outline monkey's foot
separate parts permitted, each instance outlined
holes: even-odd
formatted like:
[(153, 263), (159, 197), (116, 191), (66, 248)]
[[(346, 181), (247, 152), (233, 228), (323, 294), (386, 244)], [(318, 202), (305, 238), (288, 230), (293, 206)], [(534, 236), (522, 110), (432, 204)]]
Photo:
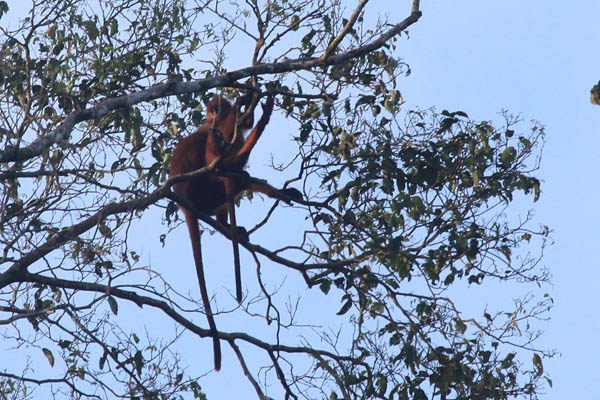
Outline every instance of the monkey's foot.
[[(280, 193), (287, 197), (291, 198), (290, 199), (298, 201), (303, 199), (303, 197), (302, 193), (298, 190), (294, 188), (285, 188), (287, 189), (282, 189), (281, 188)], [(284, 200), (289, 204), (291, 204), (291, 200)]]
[(244, 227), (238, 226), (237, 227), (237, 234), (238, 238), (242, 240), (249, 241), (249, 235), (247, 231)]

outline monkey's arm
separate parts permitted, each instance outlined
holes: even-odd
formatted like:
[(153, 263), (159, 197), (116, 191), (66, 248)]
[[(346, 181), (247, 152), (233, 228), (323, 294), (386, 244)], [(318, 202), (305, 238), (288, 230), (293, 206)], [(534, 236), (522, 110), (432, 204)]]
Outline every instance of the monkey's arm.
[(249, 134), (241, 148), (234, 154), (223, 158), (221, 162), (220, 166), (226, 169), (235, 170), (233, 169), (241, 170), (247, 162), (250, 154), (264, 130), (270, 119), (273, 110), (274, 100), (272, 96), (268, 96), (265, 105), (262, 105), (263, 110), (263, 114), (261, 118), (250, 134)]

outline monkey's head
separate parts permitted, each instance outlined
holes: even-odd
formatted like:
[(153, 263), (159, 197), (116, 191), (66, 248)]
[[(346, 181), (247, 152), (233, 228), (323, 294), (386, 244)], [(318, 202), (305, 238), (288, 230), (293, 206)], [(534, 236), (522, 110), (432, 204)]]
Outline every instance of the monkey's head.
[(210, 101), (207, 105), (207, 123), (211, 125), (215, 124), (220, 125), (220, 123), (228, 118), (231, 113), (232, 106), (228, 99), (219, 95), (215, 95)]
[[(216, 124), (223, 128), (222, 124), (230, 125), (234, 123), (236, 118), (241, 118), (249, 109), (252, 105), (252, 101), (253, 97), (251, 93), (237, 98), (234, 105), (231, 104), (229, 100), (224, 97), (217, 95), (214, 96), (207, 105), (207, 123), (212, 126), (212, 125)], [(246, 130), (251, 129), (254, 123), (254, 114), (252, 109), (248, 116), (241, 121), (239, 128)]]
[[(207, 118), (205, 124), (209, 126), (213, 131), (217, 131), (221, 134), (221, 139), (226, 143), (243, 140), (243, 135), (248, 129), (252, 128), (253, 122), (253, 115), (252, 113), (247, 117), (240, 120), (244, 111), (240, 108), (250, 103), (251, 96), (245, 96), (239, 97), (233, 106), (225, 97), (215, 95), (207, 105)], [(235, 124), (238, 123), (237, 130)]]

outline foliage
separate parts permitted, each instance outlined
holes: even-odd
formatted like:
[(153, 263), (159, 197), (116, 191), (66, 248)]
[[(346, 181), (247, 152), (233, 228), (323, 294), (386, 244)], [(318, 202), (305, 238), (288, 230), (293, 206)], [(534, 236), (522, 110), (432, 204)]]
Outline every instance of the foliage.
[[(0, 312), (4, 349), (31, 357), (24, 365), (0, 363), (0, 391), (4, 398), (32, 398), (38, 386), (59, 398), (204, 398), (199, 371), (184, 368), (192, 360), (179, 342), (185, 331), (192, 333), (194, 342), (210, 342), (210, 332), (196, 315), (203, 310), (197, 294), (185, 295), (163, 276), (161, 266), (140, 260), (142, 245), (129, 235), (147, 214), (157, 223), (147, 234), (165, 244), (178, 218), (167, 172), (174, 144), (203, 120), (205, 102), (215, 91), (233, 97), (246, 90), (276, 95), (277, 112), (287, 115), (297, 155), (279, 173), (301, 184), (306, 200), (297, 202), (285, 217), (304, 231), (279, 250), (244, 241), (256, 261), (260, 296), (246, 299), (244, 306), (217, 316), (217, 324), (232, 313), (239, 329), (218, 333), (237, 356), (240, 367), (259, 398), (503, 399), (521, 397), (536, 398), (545, 381), (551, 383), (543, 369), (543, 358), (552, 354), (534, 345), (540, 333), (534, 321), (546, 318), (552, 299), (532, 288), (511, 303), (489, 299), (481, 306), (464, 301), (464, 294), (537, 287), (549, 279), (539, 262), (549, 229), (532, 227), (532, 213), (517, 217), (510, 205), (541, 196), (540, 181), (535, 176), (545, 132), (537, 122), (528, 127), (506, 112), (500, 124), (471, 120), (463, 111), (405, 110), (399, 87), (401, 76), (410, 72), (395, 48), (399, 35), (419, 20), (418, 1), (403, 22), (376, 20), (376, 10), (362, 0), (354, 11), (341, 2), (296, 0), (232, 2), (213, 0), (34, 0), (29, 16), (12, 29), (3, 28), (0, 52), (0, 184)], [(269, 280), (260, 271), (264, 259), (285, 269), (316, 297), (338, 305), (337, 316), (291, 307), (284, 300), (299, 288)], [(251, 233), (269, 229), (277, 202)], [(148, 328), (150, 324), (176, 327), (169, 337)], [(202, 216), (206, 229), (226, 233), (221, 224)], [(260, 330), (249, 332), (258, 307), (263, 307)], [(132, 314), (148, 321), (146, 327), (128, 328)], [(16, 22), (4, 2), (0, 2), (0, 17)], [(298, 311), (308, 323), (295, 322)], [(228, 311), (219, 297), (217, 310)], [(45, 358), (47, 367), (33, 363)]]

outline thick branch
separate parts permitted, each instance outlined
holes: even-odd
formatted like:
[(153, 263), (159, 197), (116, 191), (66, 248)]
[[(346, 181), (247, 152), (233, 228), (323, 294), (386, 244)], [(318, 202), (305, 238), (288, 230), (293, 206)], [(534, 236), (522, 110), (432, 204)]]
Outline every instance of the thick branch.
[(108, 217), (108, 216), (125, 212), (144, 209), (166, 196), (169, 191), (168, 187), (162, 187), (145, 197), (118, 203), (111, 203), (103, 207), (97, 212), (79, 223), (63, 229), (51, 237), (43, 244), (30, 252), (20, 259), (15, 262), (5, 273), (0, 276), (0, 287), (3, 287), (11, 281), (12, 274), (18, 270), (24, 270), (33, 263), (41, 259), (51, 252), (89, 230)]
[[(55, 287), (99, 293), (109, 295), (126, 300), (130, 301), (141, 307), (145, 305), (159, 309), (179, 324), (201, 337), (212, 337), (211, 329), (204, 329), (199, 327), (179, 313), (174, 310), (167, 302), (153, 298), (148, 296), (140, 295), (132, 291), (125, 290), (96, 283), (67, 280), (35, 274), (24, 271), (18, 274), (17, 282), (23, 282), (38, 283)], [(266, 351), (271, 352), (300, 353), (309, 354), (315, 357), (325, 357), (341, 361), (350, 361), (355, 360), (349, 356), (341, 356), (325, 350), (318, 350), (310, 347), (294, 346), (289, 346), (278, 344), (271, 344), (258, 339), (255, 337), (243, 332), (236, 332), (228, 333), (217, 331), (219, 338), (232, 343), (236, 340), (242, 340)]]
[(64, 228), (53, 236), (48, 239), (45, 243), (33, 250), (17, 261), (5, 272), (0, 275), (0, 289), (5, 286), (14, 282), (20, 272), (28, 268), (30, 265), (44, 257), (52, 251), (58, 248), (86, 232), (111, 215), (138, 210), (144, 209), (172, 193), (170, 187), (177, 182), (196, 177), (209, 172), (213, 170), (218, 161), (218, 159), (208, 166), (192, 172), (175, 176), (170, 178), (166, 181), (156, 190), (147, 196), (128, 201), (111, 203), (103, 207), (93, 215), (74, 225)]
[[(160, 186), (157, 190), (146, 196), (122, 202), (109, 203), (91, 216), (76, 224), (62, 229), (43, 244), (13, 263), (11, 267), (0, 275), (0, 289), (17, 281), (21, 272), (27, 269), (30, 265), (44, 257), (54, 250), (75, 239), (112, 215), (144, 209), (166, 197), (182, 205), (196, 214), (200, 219), (225, 236), (231, 239), (229, 230), (211, 217), (207, 215), (194, 211), (194, 206), (171, 191), (169, 187), (178, 182), (191, 179), (213, 171), (218, 159), (208, 166), (192, 172), (171, 177)], [(332, 262), (307, 265), (297, 263), (279, 256), (263, 247), (249, 242), (239, 237), (239, 243), (252, 252), (257, 252), (278, 263), (301, 272), (310, 287), (311, 283), (306, 275), (306, 271), (313, 269), (330, 268), (335, 269), (357, 262), (357, 260), (341, 260)], [(282, 194), (281, 200), (294, 200)], [(246, 179), (260, 181), (252, 177)]]
[(76, 123), (88, 120), (101, 118), (106, 115), (112, 110), (129, 106), (163, 97), (203, 91), (214, 87), (234, 85), (237, 81), (251, 76), (289, 72), (301, 70), (309, 70), (316, 67), (341, 64), (351, 59), (365, 55), (383, 46), (393, 37), (399, 34), (417, 21), (421, 15), (421, 11), (416, 11), (371, 42), (365, 45), (343, 53), (326, 57), (296, 59), (278, 63), (260, 64), (230, 72), (223, 75), (189, 82), (170, 82), (153, 86), (147, 89), (129, 95), (107, 99), (88, 109), (73, 112), (51, 133), (38, 139), (26, 147), (21, 148), (12, 146), (0, 151), (0, 163), (22, 161), (36, 157), (58, 142), (68, 139)]
[[(306, 271), (317, 269), (328, 269), (340, 271), (343, 267), (361, 262), (366, 255), (359, 256), (351, 259), (347, 259), (332, 261), (321, 263), (308, 264), (298, 263), (282, 257), (261, 246), (252, 243), (242, 237), (238, 237), (238, 243), (250, 251), (258, 253), (279, 264), (296, 270), (302, 273), (308, 285), (311, 286), (315, 283), (306, 276)], [(166, 196), (191, 211), (201, 220), (231, 240), (231, 234), (230, 229), (224, 226), (216, 220), (205, 214), (196, 212), (194, 205), (177, 195), (170, 190)], [(289, 200), (296, 201), (301, 204), (308, 203), (306, 202), (297, 200), (281, 194), (280, 200), (288, 201)], [(260, 180), (252, 177), (245, 178), (251, 181), (261, 182)], [(236, 174), (220, 173), (220, 175), (234, 175)]]
[(413, 0), (412, 11), (413, 14), (419, 12), (420, 6), (420, 0)]

